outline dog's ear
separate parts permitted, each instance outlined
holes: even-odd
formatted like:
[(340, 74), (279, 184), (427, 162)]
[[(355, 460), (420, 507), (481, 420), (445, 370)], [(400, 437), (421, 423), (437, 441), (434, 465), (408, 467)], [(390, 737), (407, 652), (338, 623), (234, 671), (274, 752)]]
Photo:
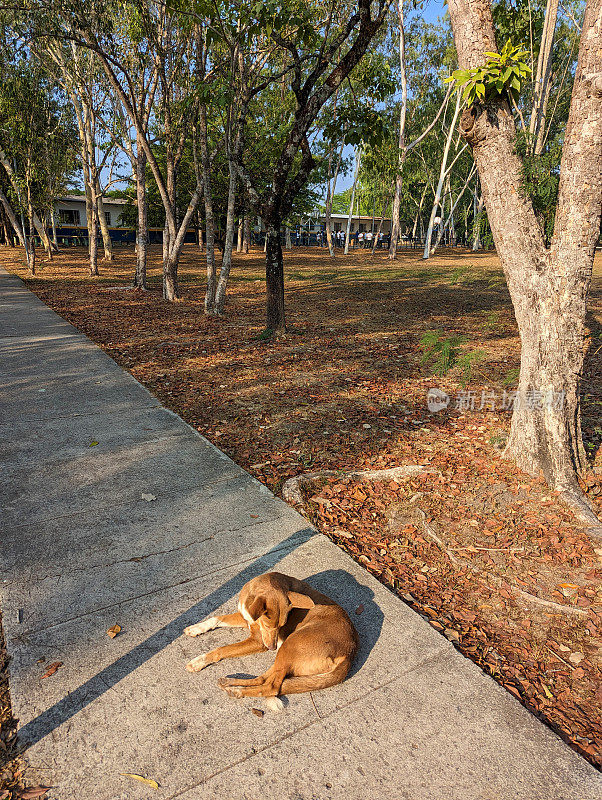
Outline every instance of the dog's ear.
[(266, 603), (265, 598), (261, 595), (257, 595), (250, 604), (247, 604), (247, 610), (251, 618), (255, 621), (259, 619), (266, 611)]
[(287, 595), (292, 607), (296, 608), (307, 609), (311, 609), (315, 605), (313, 600), (309, 596), (293, 591), (289, 591)]

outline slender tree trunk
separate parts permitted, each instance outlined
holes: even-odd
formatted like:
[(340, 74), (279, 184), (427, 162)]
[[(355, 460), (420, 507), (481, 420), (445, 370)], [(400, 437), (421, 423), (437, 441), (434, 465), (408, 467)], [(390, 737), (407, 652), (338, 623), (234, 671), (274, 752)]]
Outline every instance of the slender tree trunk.
[(242, 252), (243, 246), (243, 221), (242, 217), (238, 219), (237, 236), (237, 241), (236, 252), (238, 253)]
[(170, 206), (170, 215), (166, 215), (163, 251), (163, 298), (171, 303), (179, 298), (179, 290), (177, 273), (178, 269), (180, 250), (176, 248), (177, 213), (176, 190), (176, 169), (174, 161), (174, 155), (170, 148), (166, 148), (166, 185)]
[(205, 213), (206, 262), (207, 266), (207, 287), (205, 297), (204, 309), (206, 314), (212, 314), (215, 310), (215, 300), (217, 284), (217, 276), (215, 258), (215, 222), (213, 204), (212, 175), (211, 161), (209, 156), (208, 135), (207, 110), (206, 105), (201, 105), (199, 113), (199, 143), (201, 154), (202, 177)]
[(243, 227), (243, 253), (248, 254), (250, 249), (251, 233), (250, 217), (248, 212), (244, 214)]
[(547, 0), (547, 2), (534, 86), (534, 96), (529, 128), (532, 152), (536, 155), (540, 155), (543, 149), (546, 115), (550, 92), (550, 86), (553, 43), (558, 13), (559, 0)]
[(435, 245), (432, 249), (432, 253), (435, 253), (448, 226), (452, 232), (452, 243), (455, 239), (455, 231), (453, 227), (454, 223), (454, 212), (468, 185), (474, 174), (474, 166), (470, 172), (463, 186), (452, 205), (451, 190), (450, 188), (450, 212), (444, 224), (441, 225)]
[(442, 157), (439, 179), (435, 194), (427, 231), (423, 258), (428, 259), (430, 255), (432, 237), (435, 219), (437, 212), (441, 205), (442, 192), (447, 170), (447, 162), (461, 105), (461, 95), (458, 91), (454, 114), (451, 122)]
[(400, 73), (402, 94), (399, 127), (398, 152), (398, 166), (395, 184), (395, 192), (393, 202), (391, 235), (389, 251), (389, 259), (393, 260), (396, 258), (397, 246), (400, 230), (400, 215), (401, 197), (403, 185), (403, 168), (406, 156), (405, 141), (405, 131), (407, 107), (407, 83), (405, 59), (405, 41), (403, 0), (398, 0), (397, 8), (398, 12)]
[(57, 226), (56, 228), (56, 217), (54, 211), (54, 207), (50, 212), (50, 216), (52, 235), (52, 243), (58, 252)]
[[(591, 280), (595, 244), (599, 236), (602, 201), (602, 78), (599, 56), (602, 46), (602, 0), (589, 0), (586, 9), (560, 171), (559, 197), (551, 246), (547, 248), (531, 202), (524, 192), (522, 164), (515, 148), (515, 126), (511, 109), (503, 99), (472, 107), (463, 112), (459, 130), (471, 146), (479, 174), (490, 226), (505, 273), (521, 338), (521, 367), (508, 444), (504, 453), (529, 474), (543, 474), (552, 487), (562, 491), (586, 515), (587, 508), (576, 478), (585, 465), (580, 423), (579, 384), (584, 361), (586, 297)], [(460, 65), (463, 70), (482, 65), (485, 52), (496, 48), (490, 3), (449, 0), (449, 8)]]
[[(14, 170), (3, 149), (0, 147), (0, 162), (4, 166), (14, 191), (22, 206), (20, 188), (18, 180)], [(49, 251), (52, 246), (45, 229), (38, 215), (34, 209), (33, 214), (33, 224), (46, 250)]]
[(234, 237), (235, 218), (234, 216), (235, 208), (237, 173), (234, 165), (230, 159), (229, 164), (229, 180), (225, 238), (223, 255), (219, 278), (216, 291), (215, 308), (215, 313), (220, 316), (223, 312), (225, 304), (227, 283), (231, 268)]
[(353, 184), (346, 231), (344, 253), (346, 256), (349, 251), (349, 247), (351, 231), (351, 226), (355, 201), (355, 196), (357, 183), (361, 162), (361, 148), (356, 148), (356, 165)]
[(6, 196), (0, 188), (0, 201), (9, 220), (20, 242), (21, 246), (25, 247), (25, 236), (21, 226)]
[(96, 181), (95, 193), (96, 199), (96, 206), (101, 234), (103, 243), (104, 255), (104, 261), (111, 262), (113, 258), (112, 242), (110, 236), (109, 228), (106, 219), (102, 194), (99, 181), (97, 176)]
[(98, 263), (98, 227), (96, 210), (91, 198), (86, 194), (86, 207), (89, 208), (88, 230), (89, 242), (89, 252), (90, 272), (91, 276), (99, 276)]
[(372, 249), (372, 254), (374, 254), (377, 248), (380, 235), (382, 230), (386, 209), (390, 202), (390, 196), (386, 196), (382, 207), (379, 222), (378, 228), (376, 234), (373, 238)]
[(421, 219), (421, 213), (428, 186), (426, 182), (422, 193), (417, 212), (414, 222), (412, 232), (412, 239), (415, 239), (419, 223)]
[(285, 229), (285, 246), (287, 250), (291, 250), (292, 248), (291, 232), (289, 227), (287, 226)]
[[(475, 252), (481, 249), (482, 246), (481, 241), (481, 225), (483, 216), (484, 204), (484, 199), (482, 193), (475, 205), (475, 210), (473, 228), (473, 237), (472, 250)], [(475, 195), (475, 202), (476, 200), (476, 193)]]
[(147, 289), (147, 266), (149, 238), (148, 233), (148, 206), (146, 186), (146, 154), (138, 141), (137, 148), (137, 154), (135, 167), (136, 179), (137, 213), (136, 246), (136, 270), (134, 280), (134, 286), (140, 289)]
[(266, 312), (266, 328), (273, 331), (285, 329), (284, 280), (283, 257), (280, 235), (281, 222), (274, 218), (268, 222), (266, 228), (266, 293), (267, 297)]
[(336, 253), (332, 237), (331, 223), (332, 207), (333, 202), (336, 191), (336, 187), (341, 164), (344, 146), (344, 141), (340, 148), (338, 155), (333, 178), (331, 185), (330, 170), (330, 156), (329, 159), (329, 174), (327, 188), (327, 194), (325, 206), (325, 221), (327, 242), (330, 258), (336, 257)]

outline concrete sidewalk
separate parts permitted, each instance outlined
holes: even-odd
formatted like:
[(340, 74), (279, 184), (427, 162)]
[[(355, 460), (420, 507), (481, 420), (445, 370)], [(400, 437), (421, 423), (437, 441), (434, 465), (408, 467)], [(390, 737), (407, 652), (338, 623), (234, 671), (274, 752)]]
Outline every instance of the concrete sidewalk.
[[(211, 799), (251, 800), (601, 800), (602, 776), (420, 618), (298, 515), (161, 404), (88, 339), (52, 312), (14, 277), (0, 271), (1, 600), (9, 654), (13, 710), (28, 748), (28, 779), (57, 787), (48, 796), (62, 800)], [(236, 630), (216, 630), (196, 640), (181, 636), (184, 627), (212, 613), (235, 610), (235, 597), (247, 579), (274, 568), (307, 580), (340, 601), (351, 613), (360, 633), (361, 651), (351, 677), (341, 686), (310, 695), (293, 695), (284, 713), (251, 714), (260, 701), (230, 700), (217, 686), (218, 677), (239, 672), (258, 674), (273, 661), (271, 653), (219, 664), (193, 676), (183, 669), (189, 658), (240, 637)], [(158, 781), (157, 791), (120, 773), (135, 773)], [(54, 676), (40, 680), (49, 662), (64, 662)], [(124, 630), (112, 640), (105, 631), (117, 622)]]

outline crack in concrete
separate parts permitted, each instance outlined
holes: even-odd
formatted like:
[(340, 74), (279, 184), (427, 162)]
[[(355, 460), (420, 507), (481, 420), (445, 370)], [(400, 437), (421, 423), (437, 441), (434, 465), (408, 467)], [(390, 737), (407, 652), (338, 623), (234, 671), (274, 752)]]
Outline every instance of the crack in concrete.
[(160, 593), (227, 570), (254, 562), (270, 553), (278, 554), (282, 552), (292, 551), (301, 543), (307, 540), (307, 527), (297, 535), (292, 535), (282, 549), (277, 546), (254, 554), (248, 558), (241, 561), (226, 564), (216, 569), (190, 577), (172, 584), (169, 584), (135, 596), (126, 598), (120, 600), (62, 620), (55, 623), (21, 633), (17, 636), (12, 637), (11, 641), (20, 641), (26, 637), (50, 630), (118, 606), (124, 605), (139, 599)]

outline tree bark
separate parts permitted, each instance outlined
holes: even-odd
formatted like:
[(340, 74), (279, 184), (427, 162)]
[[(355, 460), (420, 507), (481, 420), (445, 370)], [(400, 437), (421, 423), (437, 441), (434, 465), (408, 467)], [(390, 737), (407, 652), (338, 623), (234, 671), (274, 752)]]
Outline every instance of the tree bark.
[(101, 234), (103, 242), (104, 256), (104, 261), (111, 262), (113, 258), (112, 242), (110, 236), (109, 228), (105, 216), (103, 199), (99, 181), (97, 175), (96, 180), (95, 197), (96, 195), (96, 206)]
[(219, 315), (223, 314), (225, 304), (227, 283), (231, 269), (235, 222), (234, 215), (235, 207), (237, 174), (234, 163), (230, 160), (229, 163), (229, 182), (225, 239), (219, 278), (216, 291), (215, 304), (215, 314)]
[(149, 237), (148, 236), (148, 205), (146, 187), (146, 156), (139, 142), (138, 143), (135, 167), (136, 179), (137, 213), (136, 248), (136, 270), (134, 278), (134, 286), (140, 289), (147, 289), (147, 266)]
[(286, 326), (285, 315), (283, 257), (280, 235), (281, 222), (275, 219), (269, 222), (266, 229), (266, 328), (273, 331), (278, 330), (285, 330)]
[[(602, 78), (599, 55), (602, 45), (602, 0), (590, 0), (587, 5), (561, 163), (558, 205), (551, 247), (547, 249), (531, 203), (524, 190), (521, 160), (515, 150), (515, 125), (510, 107), (503, 98), (464, 110), (459, 129), (472, 148), (479, 173), (490, 225), (508, 284), (521, 337), (521, 369), (506, 456), (531, 475), (543, 474), (549, 484), (585, 506), (576, 477), (585, 468), (580, 419), (579, 390), (585, 351), (585, 324), (586, 298), (591, 280), (595, 244), (599, 236), (602, 201)], [(483, 63), (485, 51), (496, 51), (490, 3), (483, 0), (449, 0), (449, 9), (461, 68), (473, 68)]]
[(250, 218), (249, 213), (245, 213), (244, 217), (243, 228), (243, 252), (248, 255), (250, 248), (251, 235), (251, 231)]
[(20, 224), (6, 196), (0, 187), (0, 201), (9, 220), (20, 242), (21, 246), (25, 247), (25, 236)]

